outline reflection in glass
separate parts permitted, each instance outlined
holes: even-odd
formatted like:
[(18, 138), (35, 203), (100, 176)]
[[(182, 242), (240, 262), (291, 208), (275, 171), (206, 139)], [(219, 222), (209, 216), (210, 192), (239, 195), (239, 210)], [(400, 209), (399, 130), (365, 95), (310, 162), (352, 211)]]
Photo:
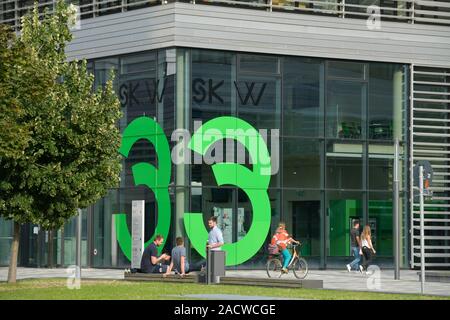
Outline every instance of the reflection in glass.
[[(392, 190), (393, 176), (393, 160), (384, 158), (369, 158), (369, 178), (368, 176), (369, 184), (369, 189), (374, 190)], [(398, 181), (402, 181), (401, 179)]]
[(364, 120), (363, 115), (366, 109), (366, 86), (364, 83), (354, 82), (348, 82), (333, 80), (328, 81), (327, 97), (326, 120), (327, 120), (326, 129), (328, 137), (347, 139), (359, 139), (364, 138)]
[(254, 127), (258, 129), (280, 129), (280, 117), (281, 107), (280, 103), (281, 89), (281, 81), (279, 78), (271, 77), (261, 77), (253, 75), (248, 75), (244, 76), (239, 76), (239, 79), (235, 83), (235, 85), (238, 97), (238, 117), (248, 122)]
[(291, 58), (284, 58), (283, 67), (283, 106), (284, 136), (298, 136), (319, 137), (323, 137), (323, 103), (324, 99), (323, 94), (323, 62), (319, 59)]
[(6, 219), (0, 217), (0, 266), (9, 264), (10, 254), (10, 250), (13, 237), (13, 224), (12, 220), (4, 220)]
[(301, 138), (283, 138), (283, 187), (321, 188), (321, 179), (320, 151), (322, 143), (317, 140)]
[[(193, 187), (191, 190), (191, 212), (196, 213), (202, 213), (205, 230), (209, 231), (207, 220), (210, 216), (218, 216), (218, 226), (222, 231), (225, 243), (231, 243), (235, 241), (236, 236), (236, 232), (233, 226), (233, 219), (235, 219), (234, 198), (235, 189), (226, 187), (218, 188), (201, 188)], [(190, 263), (198, 263), (203, 259), (197, 251), (192, 248), (191, 252)]]
[(327, 142), (326, 165), (326, 184), (327, 188), (336, 189), (363, 189), (363, 162), (362, 157), (363, 149), (363, 145), (359, 143), (348, 143), (337, 140), (331, 140)]
[(157, 81), (157, 72), (156, 68), (157, 60), (157, 52), (147, 52), (145, 53), (124, 56), (120, 61), (120, 66), (119, 99), (126, 112), (124, 116), (127, 124), (136, 118), (142, 116), (156, 117), (156, 101), (161, 96), (164, 84)]
[[(392, 200), (392, 193), (378, 193), (373, 192), (369, 194), (368, 208), (369, 213), (368, 223), (371, 227), (372, 243), (377, 253), (377, 257), (392, 257), (393, 251), (393, 233)], [(402, 210), (400, 204), (400, 217)]]
[(232, 98), (234, 93), (233, 84), (233, 72), (235, 72), (235, 54), (227, 52), (200, 50), (192, 50), (192, 76), (191, 80), (192, 90), (192, 121), (203, 121), (203, 123), (213, 118), (221, 116), (229, 116), (233, 114), (232, 105)]
[(395, 138), (402, 140), (402, 111), (406, 98), (403, 88), (405, 75), (401, 66), (392, 64), (371, 63), (369, 67), (369, 106), (368, 119), (369, 125), (368, 138), (375, 140), (391, 140)]
[(343, 61), (328, 61), (328, 77), (345, 78), (349, 78), (363, 80), (364, 78), (364, 63), (359, 63)]
[[(281, 192), (276, 189), (271, 189), (266, 192), (268, 192), (271, 208), (271, 226), (269, 231), (263, 244), (255, 255), (251, 259), (239, 266), (236, 267), (240, 268), (259, 269), (263, 269), (267, 261), (268, 252), (267, 248), (276, 229), (280, 221), (281, 199)], [(241, 190), (237, 190), (238, 198), (237, 206), (238, 210), (237, 223), (235, 224), (236, 232), (236, 240), (242, 239), (250, 229), (253, 222), (253, 211), (252, 206), (245, 192)]]
[(239, 54), (239, 62), (240, 72), (260, 73), (264, 73), (279, 74), (279, 58), (275, 56), (265, 55), (261, 55)]
[(327, 242), (329, 243), (328, 248), (328, 256), (333, 257), (350, 257), (351, 253), (350, 246), (350, 231), (352, 227), (353, 220), (358, 219), (362, 224), (363, 212), (363, 203), (362, 194), (358, 192), (347, 192), (332, 191), (327, 192), (328, 228), (328, 235)]
[(92, 219), (92, 227), (93, 237), (92, 241), (93, 259), (92, 263), (94, 267), (98, 267), (117, 266), (117, 250), (115, 230), (113, 228), (113, 221), (114, 213), (118, 213), (117, 198), (117, 191), (112, 189), (107, 196), (103, 198), (94, 205)]

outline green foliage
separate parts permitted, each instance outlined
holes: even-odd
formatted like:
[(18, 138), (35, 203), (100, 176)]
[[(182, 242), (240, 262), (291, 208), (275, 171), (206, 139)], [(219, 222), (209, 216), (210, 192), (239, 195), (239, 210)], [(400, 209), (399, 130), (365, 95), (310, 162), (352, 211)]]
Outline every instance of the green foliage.
[[(9, 57), (0, 63), (0, 77), (7, 88), (0, 91), (0, 101), (1, 111), (6, 110), (12, 115), (4, 119), (12, 126), (8, 133), (21, 132), (21, 136), (5, 133), (0, 135), (0, 147), (8, 152), (0, 153), (0, 215), (20, 223), (33, 222), (47, 229), (60, 228), (68, 218), (78, 213), (75, 209), (88, 207), (106, 194), (108, 189), (118, 186), (121, 167), (118, 151), (120, 144), (120, 135), (117, 124), (121, 116), (120, 105), (113, 87), (113, 73), (104, 88), (93, 91), (95, 77), (87, 72), (86, 61), (66, 61), (65, 46), (72, 38), (69, 25), (71, 11), (63, 1), (59, 0), (53, 14), (47, 14), (40, 21), (36, 5), (32, 14), (22, 19), (22, 35), (16, 39), (9, 33), (2, 32), (0, 54)], [(23, 50), (23, 54), (16, 57), (12, 50)], [(9, 151), (5, 146), (18, 146)]]
[(33, 52), (16, 41), (15, 34), (6, 26), (0, 25), (0, 129), (0, 159), (6, 157), (16, 159), (22, 156), (29, 139), (29, 128), (18, 123), (24, 114), (24, 105), (26, 105), (35, 99), (35, 90), (28, 92), (23, 85), (24, 81), (28, 82), (32, 89), (37, 89), (38, 86), (42, 84), (41, 74), (33, 70), (33, 66), (36, 61), (36, 56)]

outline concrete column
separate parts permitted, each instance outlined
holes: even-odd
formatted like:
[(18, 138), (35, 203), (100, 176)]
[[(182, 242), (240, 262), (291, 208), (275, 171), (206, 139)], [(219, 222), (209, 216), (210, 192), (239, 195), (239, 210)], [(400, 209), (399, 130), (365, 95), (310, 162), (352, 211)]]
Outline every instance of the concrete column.
[(394, 72), (393, 79), (393, 140), (398, 139), (400, 142), (402, 139), (403, 121), (402, 117), (403, 97), (404, 97), (403, 90), (403, 69), (399, 68)]
[[(399, 67), (393, 74), (393, 140), (402, 141), (403, 125), (403, 107), (404, 103), (403, 80), (403, 68)], [(398, 231), (394, 230), (394, 232), (398, 232), (399, 242), (399, 247), (403, 249), (403, 218), (404, 212), (403, 205), (403, 201), (399, 200), (398, 207)], [(398, 174), (399, 190), (401, 191), (406, 187), (402, 185), (404, 180), (403, 176), (404, 170), (404, 160), (403, 162), (405, 146), (400, 146), (399, 149)], [(404, 259), (400, 259), (400, 267), (404, 267)], [(403, 252), (400, 252), (400, 257), (404, 256)], [(394, 250), (395, 253), (395, 247)]]
[[(176, 119), (175, 123), (176, 125), (175, 129), (189, 129), (188, 118), (189, 114), (188, 110), (189, 104), (189, 87), (190, 81), (189, 64), (189, 50), (177, 49), (176, 56), (176, 110), (175, 115)], [(186, 210), (185, 205), (188, 198), (188, 189), (186, 187), (188, 182), (187, 175), (188, 164), (181, 164), (176, 165), (175, 176), (176, 185), (175, 190), (175, 219), (174, 223), (175, 227), (175, 237), (185, 236), (183, 217)]]

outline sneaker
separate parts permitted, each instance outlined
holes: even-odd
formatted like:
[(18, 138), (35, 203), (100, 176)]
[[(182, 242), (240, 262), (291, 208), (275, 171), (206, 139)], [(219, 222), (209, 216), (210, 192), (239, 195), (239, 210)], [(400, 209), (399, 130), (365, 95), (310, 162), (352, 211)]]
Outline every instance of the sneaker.
[(347, 264), (346, 266), (349, 273), (351, 271), (351, 267), (350, 264)]
[(363, 267), (361, 264), (359, 267), (360, 273), (363, 273), (364, 268)]
[(288, 273), (288, 272), (287, 268), (283, 268), (281, 269), (282, 273), (286, 273), (284, 274)]

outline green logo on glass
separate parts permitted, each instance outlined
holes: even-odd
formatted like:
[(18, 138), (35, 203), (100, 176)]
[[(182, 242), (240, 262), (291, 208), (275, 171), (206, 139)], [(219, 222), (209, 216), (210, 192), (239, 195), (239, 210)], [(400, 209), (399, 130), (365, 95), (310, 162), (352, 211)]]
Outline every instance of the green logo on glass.
[[(157, 202), (158, 214), (157, 224), (153, 235), (145, 244), (145, 248), (152, 242), (157, 234), (161, 234), (166, 239), (170, 228), (171, 212), (171, 207), (168, 187), (170, 182), (171, 168), (171, 164), (169, 144), (162, 129), (157, 122), (150, 118), (146, 117), (140, 117), (131, 122), (123, 132), (121, 149), (120, 147), (119, 152), (125, 157), (127, 157), (133, 145), (140, 139), (144, 139), (152, 143), (158, 158), (158, 169), (147, 163), (141, 163), (135, 164), (132, 168), (132, 172), (135, 186), (144, 185), (153, 191)], [(126, 218), (126, 214), (117, 214), (115, 219), (117, 239), (120, 247), (127, 258), (131, 261), (131, 236), (127, 226)], [(159, 246), (159, 251), (161, 251), (163, 246)]]
[[(230, 139), (238, 141), (247, 149), (252, 160), (252, 170), (241, 164), (230, 162), (212, 164), (212, 169), (218, 186), (229, 185), (237, 186), (246, 193), (252, 205), (253, 218), (251, 227), (244, 238), (234, 243), (226, 243), (222, 248), (226, 253), (226, 266), (241, 264), (255, 255), (264, 242), (270, 227), (271, 213), (270, 203), (267, 191), (270, 181), (271, 166), (269, 153), (265, 141), (258, 131), (247, 122), (235, 117), (218, 117), (207, 122), (197, 129), (187, 147), (203, 156), (213, 144), (221, 139)], [(158, 221), (155, 232), (149, 241), (145, 243), (145, 247), (153, 240), (155, 235), (159, 233), (166, 239), (170, 226), (170, 215), (171, 211), (168, 187), (170, 180), (170, 168), (171, 164), (169, 146), (168, 142), (161, 127), (152, 119), (145, 117), (141, 117), (133, 121), (124, 131), (120, 153), (126, 157), (136, 141), (140, 139), (146, 139), (154, 145), (158, 158), (158, 169), (148, 163), (141, 163), (134, 165), (132, 169), (135, 185), (144, 185), (154, 191), (158, 207)], [(192, 245), (201, 256), (206, 257), (205, 244), (208, 238), (208, 232), (203, 221), (203, 213), (184, 213), (184, 224), (186, 233)], [(126, 221), (126, 214), (117, 214), (116, 220), (117, 239), (122, 250), (127, 258), (131, 258), (131, 238)], [(222, 135), (210, 135), (204, 134), (212, 130)]]

